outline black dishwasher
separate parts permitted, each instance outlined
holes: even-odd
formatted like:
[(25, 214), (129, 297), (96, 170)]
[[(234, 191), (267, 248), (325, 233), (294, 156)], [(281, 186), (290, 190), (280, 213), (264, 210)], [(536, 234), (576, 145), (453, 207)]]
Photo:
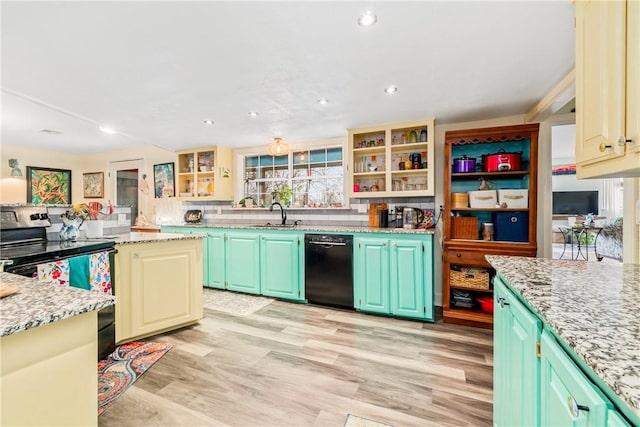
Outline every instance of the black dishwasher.
[(354, 305), (353, 286), (353, 235), (305, 234), (305, 296), (309, 303), (333, 306), (353, 309)]

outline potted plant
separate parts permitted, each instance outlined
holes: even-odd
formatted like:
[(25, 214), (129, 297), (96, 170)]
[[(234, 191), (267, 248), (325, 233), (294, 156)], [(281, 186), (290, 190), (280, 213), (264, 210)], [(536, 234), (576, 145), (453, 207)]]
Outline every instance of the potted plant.
[(272, 197), (274, 201), (279, 203), (284, 206), (289, 206), (291, 202), (293, 191), (287, 182), (272, 192)]

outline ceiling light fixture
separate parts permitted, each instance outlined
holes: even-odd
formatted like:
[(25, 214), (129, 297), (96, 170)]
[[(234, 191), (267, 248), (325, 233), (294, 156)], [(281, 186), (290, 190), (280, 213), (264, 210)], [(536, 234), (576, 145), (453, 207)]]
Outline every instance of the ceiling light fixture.
[(370, 26), (374, 25), (377, 21), (377, 17), (373, 12), (369, 11), (367, 11), (358, 18), (358, 24), (361, 26)]
[(103, 132), (109, 134), (116, 134), (119, 133), (115, 130), (111, 128), (107, 127), (100, 126), (99, 129)]
[(258, 116), (260, 114), (257, 112), (252, 111), (248, 113), (249, 116), (254, 117), (254, 118)]
[(40, 132), (52, 135), (60, 135), (64, 132), (48, 129), (41, 129)]
[(329, 103), (329, 100), (325, 98), (322, 98), (317, 101), (318, 104), (324, 105)]
[(278, 156), (287, 155), (290, 150), (290, 146), (282, 141), (282, 137), (275, 137), (273, 143), (268, 146), (268, 154), (274, 156)]
[(398, 91), (397, 87), (393, 86), (391, 86), (384, 89), (384, 92), (388, 94), (392, 94)]
[(204, 123), (207, 125), (213, 125), (214, 123), (214, 121), (212, 120), (204, 120)]

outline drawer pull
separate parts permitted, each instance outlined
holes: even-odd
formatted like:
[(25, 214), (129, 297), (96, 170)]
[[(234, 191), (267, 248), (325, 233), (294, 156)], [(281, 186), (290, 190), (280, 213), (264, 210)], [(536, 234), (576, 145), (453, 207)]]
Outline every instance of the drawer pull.
[(599, 151), (602, 152), (607, 151), (605, 150), (613, 147), (604, 143), (600, 143), (599, 147)]
[(573, 396), (569, 396), (567, 399), (567, 402), (569, 409), (570, 414), (575, 418), (579, 418), (579, 411), (581, 411), (590, 412), (589, 407), (583, 405), (579, 405)]
[(461, 253), (457, 253), (456, 255), (459, 259), (461, 257)]
[(617, 142), (619, 146), (623, 146), (627, 143), (632, 142), (632, 140), (627, 138), (624, 136), (620, 136)]

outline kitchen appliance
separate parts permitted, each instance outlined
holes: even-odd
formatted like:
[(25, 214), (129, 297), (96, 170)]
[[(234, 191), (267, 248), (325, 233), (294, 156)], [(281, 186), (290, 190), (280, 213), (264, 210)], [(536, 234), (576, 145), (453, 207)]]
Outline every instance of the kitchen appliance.
[(528, 212), (493, 212), (494, 236), (494, 241), (528, 242)]
[(200, 210), (187, 210), (184, 216), (184, 219), (185, 223), (193, 224), (197, 223), (201, 223), (200, 222), (202, 218), (202, 211)]
[(454, 158), (453, 165), (452, 169), (453, 173), (464, 173), (475, 172), (476, 168), (476, 158), (468, 158), (467, 155), (463, 155), (463, 157), (459, 158)]
[(379, 227), (382, 228), (388, 228), (389, 226), (389, 213), (388, 209), (383, 209), (378, 211), (379, 219)]
[[(3, 271), (23, 276), (32, 277), (37, 274), (37, 265), (49, 262), (85, 255), (104, 252), (108, 252), (111, 272), (112, 291), (115, 291), (115, 275), (114, 268), (115, 242), (111, 240), (102, 240), (98, 239), (69, 241), (47, 241), (46, 230), (51, 224), (46, 206), (26, 206), (0, 206), (0, 261), (5, 264)], [(113, 305), (98, 311), (98, 361), (115, 350), (115, 309)]]
[(423, 219), (424, 215), (421, 209), (417, 208), (408, 207), (404, 207), (402, 214), (402, 218), (403, 225), (401, 226), (405, 229), (416, 229)]
[(517, 171), (521, 170), (521, 160), (522, 152), (507, 153), (504, 149), (500, 149), (497, 154), (483, 155), (483, 170), (486, 172), (513, 171)]
[(354, 305), (353, 284), (353, 235), (305, 234), (305, 296), (309, 303), (333, 306), (353, 309)]

